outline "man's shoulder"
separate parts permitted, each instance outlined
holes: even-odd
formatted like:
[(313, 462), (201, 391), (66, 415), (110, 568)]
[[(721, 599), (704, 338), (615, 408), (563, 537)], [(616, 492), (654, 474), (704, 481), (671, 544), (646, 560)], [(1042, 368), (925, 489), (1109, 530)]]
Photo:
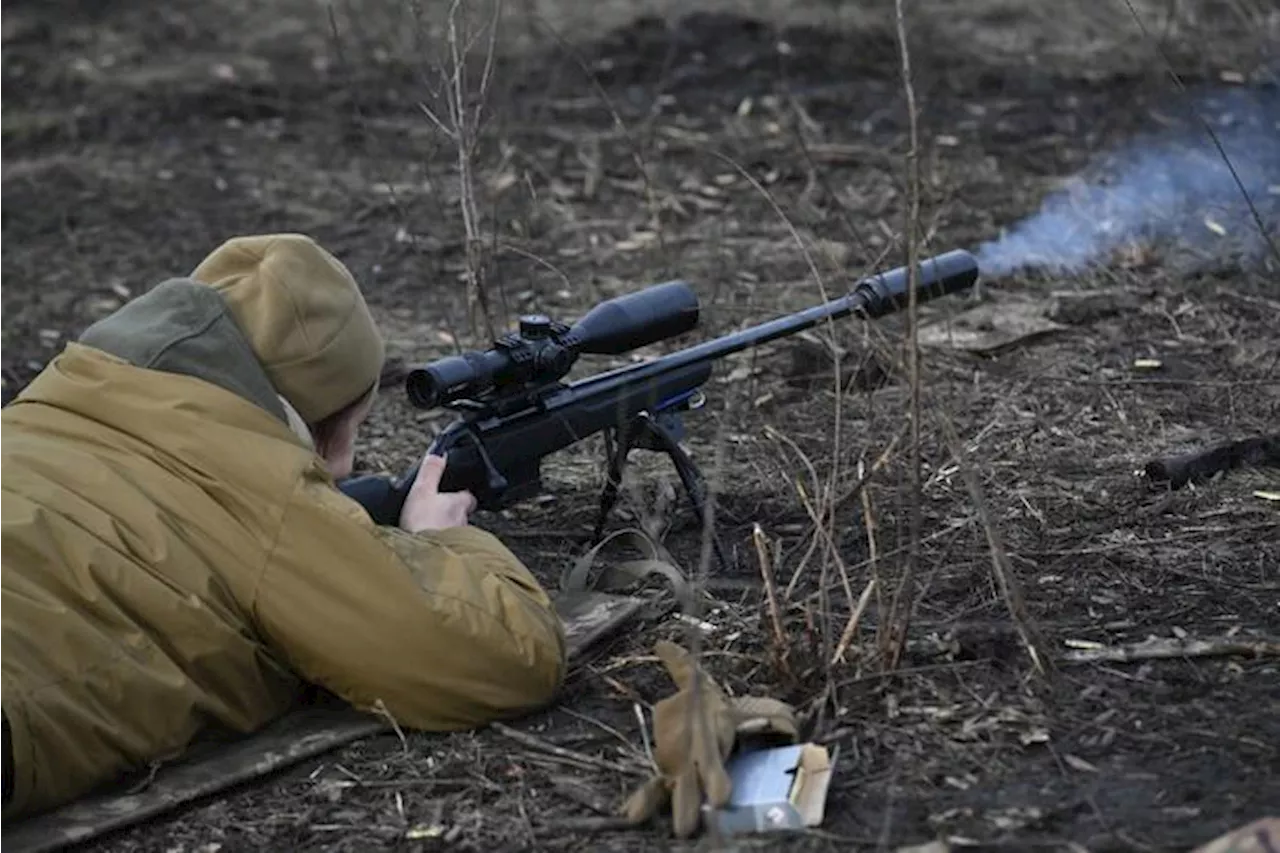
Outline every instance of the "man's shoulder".
[(303, 523), (339, 525), (352, 524), (362, 528), (372, 529), (376, 526), (362, 506), (340, 490), (319, 456), (313, 455), (311, 462), (300, 470), (289, 495), (287, 513), (297, 523)]

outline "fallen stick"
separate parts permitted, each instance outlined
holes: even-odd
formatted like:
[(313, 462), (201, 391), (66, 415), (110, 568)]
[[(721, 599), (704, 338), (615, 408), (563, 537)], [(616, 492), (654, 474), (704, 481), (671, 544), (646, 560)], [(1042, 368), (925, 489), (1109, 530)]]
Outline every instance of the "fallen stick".
[(1148, 479), (1157, 482), (1167, 482), (1174, 490), (1189, 483), (1205, 480), (1220, 472), (1245, 465), (1280, 467), (1280, 434), (1272, 434), (1218, 444), (1209, 448), (1175, 456), (1155, 459), (1144, 465), (1143, 472)]
[(1153, 638), (1136, 643), (1110, 647), (1076, 648), (1061, 655), (1060, 660), (1071, 663), (1114, 662), (1130, 662), (1161, 659), (1213, 657), (1230, 655), (1271, 656), (1280, 656), (1280, 641), (1272, 640), (1227, 639), (1203, 640), (1168, 638)]
[(536, 736), (510, 727), (502, 723), (494, 722), (488, 726), (494, 730), (534, 750), (558, 757), (566, 761), (599, 769), (641, 776), (647, 775), (651, 772), (639, 767), (626, 765), (593, 756), (556, 745)]

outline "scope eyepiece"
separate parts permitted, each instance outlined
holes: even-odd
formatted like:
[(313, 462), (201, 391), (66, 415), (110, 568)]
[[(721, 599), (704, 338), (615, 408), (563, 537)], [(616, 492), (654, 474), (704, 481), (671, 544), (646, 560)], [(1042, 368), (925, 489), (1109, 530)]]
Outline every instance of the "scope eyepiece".
[(406, 390), (411, 403), (416, 407), (426, 409), (435, 408), (457, 399), (485, 395), (493, 386), (495, 373), (501, 371), (503, 367), (500, 351), (493, 350), (486, 352), (466, 352), (460, 355), (446, 357), (410, 371), (406, 381)]

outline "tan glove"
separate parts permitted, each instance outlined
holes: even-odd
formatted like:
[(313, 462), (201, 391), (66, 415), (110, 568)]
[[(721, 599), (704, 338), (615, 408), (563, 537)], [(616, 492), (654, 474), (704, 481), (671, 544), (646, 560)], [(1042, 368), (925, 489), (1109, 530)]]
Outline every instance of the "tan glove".
[(656, 703), (653, 712), (654, 757), (659, 773), (630, 794), (620, 811), (633, 826), (649, 820), (670, 799), (675, 835), (685, 839), (698, 828), (700, 810), (704, 801), (715, 807), (723, 806), (731, 795), (731, 782), (724, 765), (739, 735), (774, 734), (793, 742), (798, 736), (793, 709), (780, 701), (759, 697), (729, 698), (715, 682), (698, 668), (690, 654), (679, 645), (663, 640), (654, 647), (676, 685), (677, 693)]

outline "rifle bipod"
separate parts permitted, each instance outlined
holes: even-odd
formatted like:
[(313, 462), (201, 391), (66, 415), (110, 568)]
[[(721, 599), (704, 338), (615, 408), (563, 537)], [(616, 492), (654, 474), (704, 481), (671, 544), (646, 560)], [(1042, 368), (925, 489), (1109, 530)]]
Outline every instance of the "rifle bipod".
[(617, 502), (624, 469), (631, 450), (638, 449), (664, 453), (670, 458), (700, 524), (709, 535), (718, 563), (727, 572), (730, 567), (726, 552), (713, 523), (711, 531), (705, 530), (707, 492), (704, 479), (697, 466), (680, 445), (678, 436), (683, 432), (677, 412), (662, 412), (655, 418), (646, 412), (641, 412), (628, 422), (616, 429), (613, 441), (606, 444), (609, 454), (607, 478), (601, 494), (598, 515), (593, 538), (597, 543), (601, 540), (608, 515)]

